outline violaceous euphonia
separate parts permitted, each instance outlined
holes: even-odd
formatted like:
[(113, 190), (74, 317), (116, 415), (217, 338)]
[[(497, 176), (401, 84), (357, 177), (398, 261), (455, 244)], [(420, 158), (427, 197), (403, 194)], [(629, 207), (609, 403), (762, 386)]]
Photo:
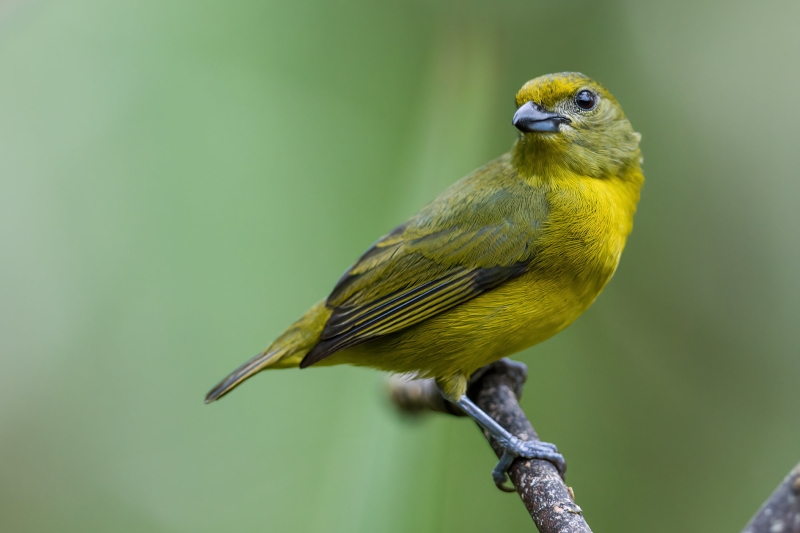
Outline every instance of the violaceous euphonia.
[(507, 450), (494, 472), (495, 481), (501, 483), (514, 456), (551, 460), (563, 473), (565, 461), (552, 444), (527, 442), (514, 437), (481, 410), (465, 394), (470, 376), (483, 366), (543, 341), (564, 329), (591, 305), (615, 272), (632, 225), (642, 183), (640, 135), (634, 131), (618, 102), (606, 89), (583, 74), (567, 72), (542, 76), (525, 83), (516, 96), (516, 111), (511, 122), (520, 132), (511, 150), (453, 184), (414, 216), (378, 240), (346, 271), (326, 299), (316, 304), (267, 348), (230, 374), (207, 394), (206, 403), (216, 400), (250, 377), (264, 369), (352, 364), (435, 379), (442, 393), (489, 432)]

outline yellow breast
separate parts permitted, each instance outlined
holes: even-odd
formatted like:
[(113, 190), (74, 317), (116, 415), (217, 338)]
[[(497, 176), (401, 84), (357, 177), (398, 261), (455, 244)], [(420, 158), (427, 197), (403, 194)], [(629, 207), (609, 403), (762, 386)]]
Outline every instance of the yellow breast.
[(598, 179), (569, 175), (547, 183), (550, 216), (541, 237), (541, 247), (537, 249), (536, 271), (563, 276), (563, 282), (578, 292), (598, 293), (613, 274), (617, 266), (628, 235), (632, 231), (633, 218), (639, 196), (640, 181), (617, 177)]

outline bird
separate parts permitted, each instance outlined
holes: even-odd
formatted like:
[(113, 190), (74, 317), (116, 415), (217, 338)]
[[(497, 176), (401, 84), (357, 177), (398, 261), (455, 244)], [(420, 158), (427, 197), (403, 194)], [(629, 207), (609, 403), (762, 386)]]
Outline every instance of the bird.
[(553, 444), (524, 441), (510, 434), (466, 396), (469, 379), (482, 367), (548, 339), (575, 321), (595, 300), (615, 272), (633, 222), (643, 183), (641, 141), (616, 99), (599, 83), (576, 71), (540, 76), (525, 83), (517, 93), (512, 123), (519, 135), (509, 151), (460, 179), (404, 223), (379, 239), (342, 275), (327, 298), (314, 305), (267, 348), (232, 372), (206, 395), (206, 404), (217, 400), (261, 370), (345, 364), (371, 367), (385, 371), (434, 378), (441, 393), (491, 434), (505, 451), (492, 476), (499, 487), (514, 457), (549, 460), (564, 474), (565, 461)]

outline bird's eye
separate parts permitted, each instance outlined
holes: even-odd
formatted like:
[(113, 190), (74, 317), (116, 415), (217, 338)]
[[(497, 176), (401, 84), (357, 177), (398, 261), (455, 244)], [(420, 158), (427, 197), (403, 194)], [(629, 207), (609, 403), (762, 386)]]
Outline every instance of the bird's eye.
[(596, 106), (598, 98), (594, 93), (588, 90), (580, 90), (576, 95), (574, 99), (575, 104), (582, 110), (587, 111), (591, 110)]

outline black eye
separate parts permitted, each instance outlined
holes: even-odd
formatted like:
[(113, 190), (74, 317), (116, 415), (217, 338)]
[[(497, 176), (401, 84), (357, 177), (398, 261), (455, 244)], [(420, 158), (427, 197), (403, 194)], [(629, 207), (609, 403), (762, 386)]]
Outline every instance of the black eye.
[(581, 109), (587, 111), (592, 109), (596, 106), (598, 98), (594, 93), (588, 90), (582, 90), (577, 93), (574, 99), (576, 105)]

